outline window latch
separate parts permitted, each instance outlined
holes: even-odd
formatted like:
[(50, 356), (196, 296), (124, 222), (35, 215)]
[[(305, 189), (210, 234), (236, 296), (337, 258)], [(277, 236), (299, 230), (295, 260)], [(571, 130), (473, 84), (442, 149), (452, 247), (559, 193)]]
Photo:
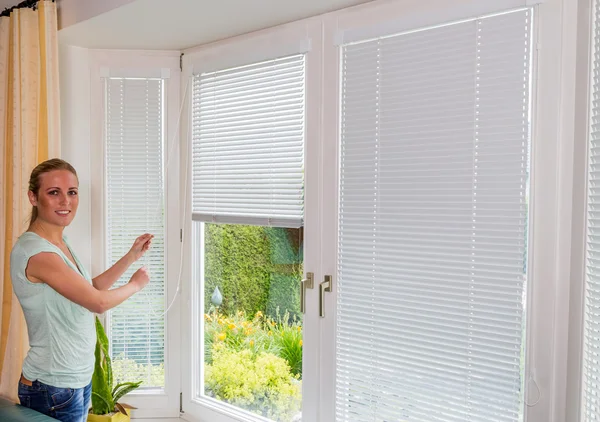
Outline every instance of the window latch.
[(300, 308), (302, 313), (306, 313), (306, 289), (314, 289), (314, 273), (310, 272), (306, 272), (306, 278), (301, 281), (300, 289), (301, 287), (300, 296)]
[(319, 300), (319, 312), (321, 318), (325, 318), (325, 308), (324, 297), (326, 292), (332, 292), (332, 277), (329, 275), (324, 275), (324, 281), (320, 283)]

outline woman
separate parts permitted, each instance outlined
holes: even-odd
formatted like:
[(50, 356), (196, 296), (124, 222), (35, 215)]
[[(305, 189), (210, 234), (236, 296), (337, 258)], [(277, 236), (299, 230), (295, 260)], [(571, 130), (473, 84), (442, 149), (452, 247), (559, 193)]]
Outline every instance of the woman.
[(109, 290), (125, 271), (149, 249), (153, 235), (145, 234), (136, 239), (130, 251), (104, 273), (92, 279), (75, 255), (63, 233), (75, 216), (78, 206), (78, 179), (75, 169), (68, 163), (59, 159), (51, 159), (38, 165), (31, 173), (28, 196), (33, 208), (29, 229), (19, 237), (11, 252), (10, 271), (13, 287), (23, 309), (28, 329), (30, 348), (24, 362), (18, 392), (21, 404), (64, 422), (81, 422), (86, 420), (91, 398), (91, 380), (94, 369), (94, 352), (96, 340), (94, 313), (102, 313), (118, 305), (143, 288), (150, 280), (145, 268), (138, 269), (125, 286)]

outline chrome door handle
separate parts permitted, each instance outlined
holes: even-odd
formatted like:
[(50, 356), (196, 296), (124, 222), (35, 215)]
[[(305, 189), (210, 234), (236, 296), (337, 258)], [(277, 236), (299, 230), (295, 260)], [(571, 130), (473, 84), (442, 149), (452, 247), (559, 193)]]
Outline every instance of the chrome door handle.
[(321, 284), (320, 282), (319, 300), (320, 306), (319, 305), (320, 311), (320, 317), (323, 318), (325, 317), (325, 309), (324, 296), (325, 292), (331, 292), (332, 290), (332, 278), (329, 274), (324, 276), (324, 280)]
[(310, 272), (306, 272), (306, 278), (301, 281), (300, 289), (300, 308), (302, 313), (306, 312), (306, 288), (314, 289), (314, 273)]

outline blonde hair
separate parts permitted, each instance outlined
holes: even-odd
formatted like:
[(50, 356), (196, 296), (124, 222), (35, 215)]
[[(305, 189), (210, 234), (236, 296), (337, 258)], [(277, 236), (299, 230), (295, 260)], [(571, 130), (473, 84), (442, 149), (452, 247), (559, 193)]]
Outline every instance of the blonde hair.
[[(41, 175), (56, 170), (65, 170), (69, 171), (77, 177), (78, 177), (76, 171), (72, 165), (62, 159), (54, 158), (45, 161), (37, 165), (32, 171), (30, 177), (28, 190), (32, 192), (37, 197), (39, 192)], [(36, 206), (33, 206), (29, 226), (38, 218), (38, 210)]]

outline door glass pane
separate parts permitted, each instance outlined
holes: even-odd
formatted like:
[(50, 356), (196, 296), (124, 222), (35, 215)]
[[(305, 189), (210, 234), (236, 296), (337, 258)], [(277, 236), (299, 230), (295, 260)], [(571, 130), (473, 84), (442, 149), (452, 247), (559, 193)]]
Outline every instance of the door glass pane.
[(195, 223), (204, 225), (200, 236), (201, 252), (197, 258), (203, 265), (201, 273), (202, 285), (200, 302), (203, 306), (199, 322), (203, 335), (203, 353), (199, 355), (202, 385), (198, 394), (276, 421), (301, 421), (302, 349), (302, 315), (300, 311), (300, 283), (303, 273), (303, 229), (223, 224)]

